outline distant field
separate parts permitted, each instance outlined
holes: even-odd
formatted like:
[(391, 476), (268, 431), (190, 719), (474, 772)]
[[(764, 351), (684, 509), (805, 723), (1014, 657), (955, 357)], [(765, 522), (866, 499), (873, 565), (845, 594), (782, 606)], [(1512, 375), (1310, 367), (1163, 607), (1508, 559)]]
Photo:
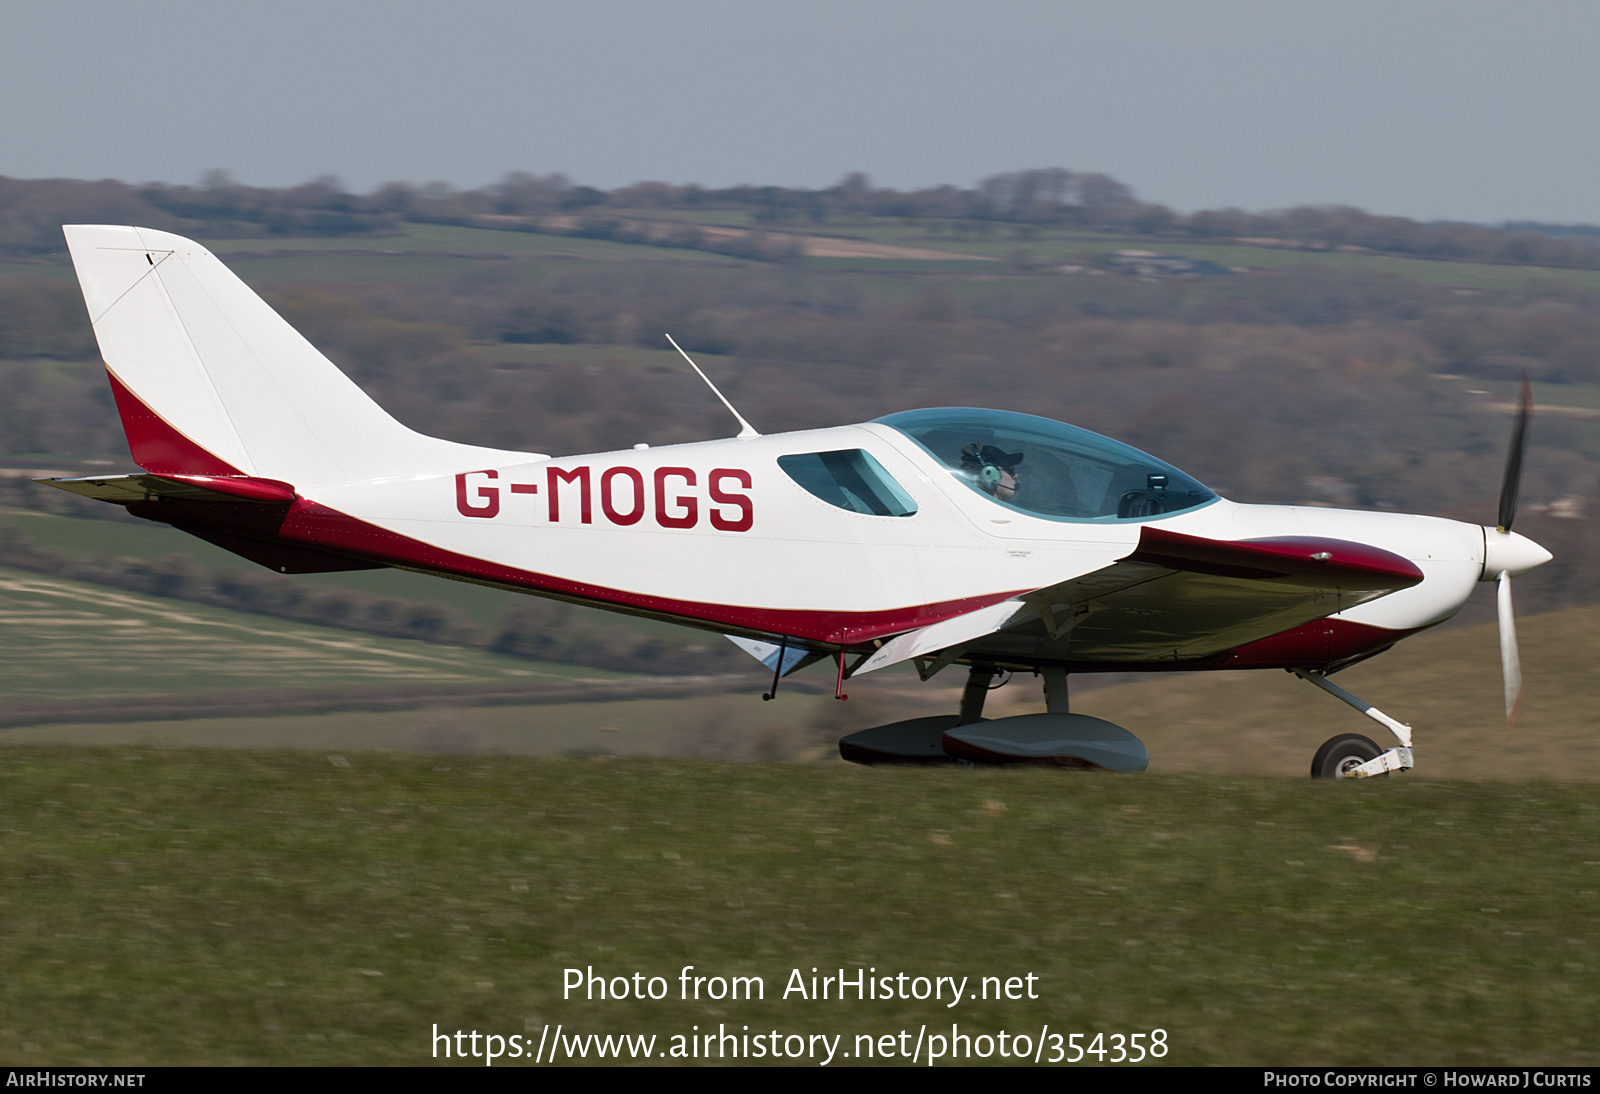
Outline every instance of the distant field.
[[(589, 368), (601, 368), (621, 364), (637, 367), (663, 367), (682, 371), (685, 376), (699, 383), (678, 353), (670, 349), (657, 350), (633, 345), (605, 344), (507, 343), (474, 347), (491, 360), (503, 364), (521, 364), (532, 363)], [(732, 356), (696, 352), (691, 355), (697, 364), (712, 374), (733, 370), (735, 360)]]
[(870, 273), (884, 273), (945, 274), (952, 275), (967, 274), (994, 275), (1000, 272), (993, 261), (963, 260), (921, 260), (897, 258), (848, 257), (830, 258), (818, 258), (804, 259), (806, 267), (824, 271), (858, 271)]
[[(1564, 384), (1537, 382), (1531, 385), (1535, 408), (1546, 405), (1600, 411), (1600, 385), (1587, 384)], [(1440, 382), (1454, 382), (1465, 389), (1476, 390), (1487, 396), (1489, 401), (1507, 407), (1508, 411), (1520, 402), (1520, 381), (1495, 381), (1478, 378), (1439, 376)]]
[(291, 254), (275, 257), (243, 258), (227, 257), (228, 267), (256, 290), (265, 290), (305, 283), (406, 284), (431, 282), (453, 276), (473, 264), (474, 259), (445, 256), (372, 254), (331, 254), (327, 255)]
[(76, 279), (67, 257), (64, 242), (61, 254), (49, 260), (40, 262), (14, 262), (0, 261), (0, 276), (39, 276), (76, 284)]
[(599, 670), (532, 662), (483, 652), (295, 623), (180, 601), (142, 596), (41, 575), (0, 569), (0, 626), (8, 667), (0, 682), (0, 695), (12, 700), (110, 697), (127, 694), (185, 694), (239, 689), (457, 685), (478, 681), (563, 680), (614, 675)]
[[(1036, 261), (1094, 258), (1121, 249), (1148, 249), (1208, 260), (1222, 265), (1271, 270), (1307, 266), (1398, 276), (1428, 284), (1467, 288), (1513, 288), (1533, 279), (1551, 279), (1600, 290), (1600, 271), (1490, 264), (1170, 240), (1080, 232), (1047, 232), (1020, 238), (1002, 228), (993, 237), (957, 237), (929, 232), (926, 227), (854, 222), (835, 229), (841, 237), (1002, 258), (1024, 250)], [(396, 252), (430, 251), (445, 254), (559, 255), (599, 259), (640, 258), (663, 262), (675, 255), (699, 261), (709, 256), (703, 253), (537, 234), (432, 225), (409, 225), (402, 236), (210, 241), (217, 253), (279, 251), (372, 251), (373, 259), (333, 254), (309, 267), (290, 257), (230, 261), (254, 282), (277, 283), (294, 280), (365, 281), (375, 279), (374, 258), (397, 265), (381, 280), (424, 280), (454, 272), (447, 258), (425, 258)], [(994, 263), (860, 258), (811, 258), (806, 265), (821, 270), (962, 274), (994, 274)], [(739, 218), (709, 216), (689, 218), (708, 224), (735, 224)], [(800, 232), (827, 234), (827, 226), (796, 226)]]
[[(523, 256), (632, 257), (641, 252), (669, 256), (675, 249), (550, 234), (428, 224), (407, 224), (395, 235), (360, 235), (329, 237), (268, 237), (203, 241), (217, 255), (305, 252), (359, 252), (377, 255), (415, 255), (426, 252), (449, 256)], [(676, 251), (678, 257), (704, 257), (703, 251)]]
[[(305, 282), (358, 283), (420, 283), (448, 277), (487, 257), (519, 259), (536, 276), (549, 273), (552, 261), (688, 262), (735, 267), (755, 264), (748, 260), (705, 252), (535, 233), (410, 223), (394, 236), (272, 237), (202, 241), (256, 288), (271, 288)], [(1273, 270), (1307, 266), (1400, 277), (1431, 285), (1473, 289), (1512, 289), (1533, 280), (1555, 280), (1588, 289), (1600, 289), (1600, 271), (1465, 262), (1187, 241), (1088, 231), (1044, 231), (1030, 235), (999, 225), (990, 236), (937, 234), (921, 224), (877, 220), (785, 225), (754, 225), (745, 212), (712, 211), (675, 216), (622, 210), (623, 215), (814, 235), (1003, 259), (1025, 252), (1033, 263), (1092, 259), (1120, 249), (1144, 249), (1204, 259), (1226, 266)], [(876, 259), (872, 258), (807, 258), (804, 265), (819, 272), (885, 273), (994, 276), (994, 261)], [(33, 274), (71, 279), (65, 248), (41, 263), (0, 263), (0, 274)]]
[[(149, 522), (88, 520), (15, 510), (0, 513), (0, 521), (13, 525), (40, 545), (76, 558), (98, 553), (153, 561), (174, 554), (186, 555), (206, 570), (230, 570), (253, 574), (271, 574), (256, 564), (168, 526)], [(470, 621), (485, 625), (497, 624), (521, 599), (517, 594), (393, 569), (279, 576), (285, 582), (316, 589), (347, 588), (384, 596), (445, 604), (459, 611)]]
[[(526, 1037), (654, 1033), (648, 1055), (659, 1064), (677, 1036), (728, 1030), (837, 1037), (835, 1064), (860, 1063), (866, 1038), (935, 1035), (1039, 1035), (1079, 1033), (1085, 1037), (1161, 1033), (1163, 1064), (1595, 1065), (1600, 1008), (1594, 904), (1600, 885), (1600, 810), (1589, 787), (1390, 779), (1350, 785), (1247, 777), (1115, 777), (1047, 770), (882, 769), (664, 761), (16, 748), (0, 754), (0, 1054), (8, 1064), (430, 1064), (434, 1028)], [(965, 977), (966, 999), (804, 1001), (783, 990), (815, 968), (822, 975)], [(564, 968), (663, 977), (672, 995), (661, 1002), (562, 998)], [(699, 976), (760, 976), (763, 997), (740, 1002), (678, 999), (680, 970)], [(983, 977), (1017, 977), (1017, 1000), (977, 999)]]
[[(174, 554), (186, 555), (206, 571), (228, 571), (271, 576), (276, 580), (314, 590), (341, 588), (410, 601), (441, 604), (456, 610), (467, 620), (487, 627), (499, 624), (507, 613), (525, 603), (524, 595), (397, 569), (385, 569), (285, 576), (275, 575), (252, 562), (168, 526), (157, 523), (82, 519), (21, 510), (0, 511), (0, 524), (10, 523), (37, 543), (73, 558), (99, 554), (155, 561)], [(614, 625), (639, 630), (685, 645), (706, 642), (706, 634), (670, 624), (591, 609), (579, 609)]]
[[(1017, 234), (1013, 229), (998, 225), (990, 236), (936, 233), (920, 225), (874, 220), (836, 225), (795, 225), (793, 230), (811, 234), (836, 232), (841, 236), (874, 242), (964, 253), (1004, 259), (1023, 251), (1035, 262), (1095, 258), (1123, 249), (1145, 249), (1211, 261), (1223, 266), (1270, 270), (1307, 266), (1401, 277), (1430, 285), (1483, 289), (1516, 288), (1531, 280), (1557, 280), (1589, 289), (1600, 289), (1600, 270), (1579, 270), (1276, 248), (1229, 243), (1195, 242), (1100, 232), (1057, 231)], [(993, 264), (948, 262), (932, 263), (858, 259), (809, 259), (807, 263), (820, 269), (898, 270), (905, 272), (994, 272)]]

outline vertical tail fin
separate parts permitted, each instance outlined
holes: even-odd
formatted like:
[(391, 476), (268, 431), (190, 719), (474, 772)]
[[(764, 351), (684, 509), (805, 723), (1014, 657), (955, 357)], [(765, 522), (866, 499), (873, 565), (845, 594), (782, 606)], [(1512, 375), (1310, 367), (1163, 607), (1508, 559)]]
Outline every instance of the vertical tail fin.
[(394, 420), (208, 251), (190, 240), (164, 232), (128, 226), (73, 225), (63, 228), (135, 460), (152, 472), (215, 474), (239, 473), (291, 482), (298, 487), (443, 472), (464, 458), (481, 464), (489, 451), (422, 436)]

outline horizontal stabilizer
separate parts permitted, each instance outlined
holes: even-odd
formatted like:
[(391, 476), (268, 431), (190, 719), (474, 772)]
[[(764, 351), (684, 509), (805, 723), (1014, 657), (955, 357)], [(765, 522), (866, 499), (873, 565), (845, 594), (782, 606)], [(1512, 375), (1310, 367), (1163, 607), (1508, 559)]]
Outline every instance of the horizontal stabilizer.
[[(292, 485), (277, 480), (240, 476), (126, 474), (77, 478), (41, 478), (35, 480), (79, 495), (126, 506), (137, 516), (164, 522), (269, 569), (286, 574), (315, 573), (385, 568), (385, 564), (371, 562), (284, 541), (276, 537), (276, 530), (298, 497)], [(246, 517), (240, 518), (239, 503), (249, 506)], [(230, 506), (220, 511), (213, 506)]]
[(287, 505), (295, 501), (296, 493), (290, 484), (276, 480), (237, 476), (124, 474), (126, 475), (74, 478), (41, 478), (34, 481), (87, 497), (124, 505), (159, 498), (236, 503), (240, 502)]

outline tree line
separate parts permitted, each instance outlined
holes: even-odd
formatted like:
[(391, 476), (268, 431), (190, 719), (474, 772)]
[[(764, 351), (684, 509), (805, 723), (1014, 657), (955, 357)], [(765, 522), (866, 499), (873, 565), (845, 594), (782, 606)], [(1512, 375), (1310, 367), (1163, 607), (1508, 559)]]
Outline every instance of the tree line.
[(345, 236), (396, 232), (404, 223), (481, 223), (484, 217), (503, 218), (503, 227), (550, 231), (553, 214), (575, 220), (554, 230), (639, 242), (663, 242), (662, 232), (681, 234), (680, 245), (771, 260), (782, 257), (794, 244), (771, 238), (737, 240), (688, 225), (640, 227), (616, 216), (616, 211), (743, 211), (759, 224), (825, 227), (871, 218), (913, 222), (955, 233), (1009, 226), (1021, 234), (1049, 228), (1113, 229), (1162, 239), (1240, 239), (1306, 249), (1347, 249), (1435, 258), (1590, 269), (1600, 268), (1600, 237), (1587, 227), (1515, 223), (1497, 227), (1458, 222), (1423, 222), (1340, 206), (1306, 206), (1268, 213), (1226, 209), (1185, 214), (1139, 199), (1130, 187), (1104, 174), (1049, 168), (1000, 173), (969, 187), (946, 185), (906, 191), (874, 186), (866, 174), (849, 174), (831, 187), (816, 189), (747, 185), (722, 188), (643, 182), (606, 191), (574, 183), (564, 175), (512, 172), (496, 184), (469, 189), (395, 182), (358, 195), (330, 176), (282, 188), (249, 187), (216, 170), (194, 185), (66, 180), (24, 180), (0, 177), (0, 253), (35, 255), (61, 251), (61, 223), (130, 223), (210, 238), (299, 235)]

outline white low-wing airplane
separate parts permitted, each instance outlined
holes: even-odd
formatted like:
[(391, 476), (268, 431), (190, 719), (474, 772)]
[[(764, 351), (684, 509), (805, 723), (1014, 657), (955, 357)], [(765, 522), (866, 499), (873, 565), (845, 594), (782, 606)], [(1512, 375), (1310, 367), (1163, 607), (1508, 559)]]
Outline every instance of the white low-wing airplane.
[[(1508, 579), (1550, 560), (1543, 548), (1511, 530), (1527, 409), (1526, 393), (1494, 529), (1425, 516), (1232, 503), (1153, 456), (1079, 428), (1030, 415), (977, 409), (916, 409), (860, 424), (762, 437), (743, 420), (737, 438), (560, 458), (472, 446), (419, 435), (393, 419), (201, 245), (175, 235), (139, 227), (79, 225), (64, 230), (133, 456), (146, 474), (41, 480), (176, 527), (285, 574), (393, 566), (724, 632), (780, 676), (815, 660), (831, 659), (841, 690), (845, 677), (912, 660), (925, 679), (953, 662), (970, 667), (959, 714), (894, 723), (844, 738), (842, 754), (859, 761), (1038, 761), (1142, 771), (1147, 752), (1126, 729), (1067, 711), (1069, 672), (1276, 668), (1292, 671), (1388, 726), (1399, 743), (1386, 751), (1359, 734), (1334, 737), (1316, 754), (1314, 776), (1368, 776), (1412, 767), (1411, 730), (1331, 684), (1326, 677), (1456, 613), (1478, 581), (1499, 580), (1508, 719), (1521, 702)], [(1044, 676), (1047, 713), (984, 721), (982, 700), (996, 674), (1024, 669)]]

